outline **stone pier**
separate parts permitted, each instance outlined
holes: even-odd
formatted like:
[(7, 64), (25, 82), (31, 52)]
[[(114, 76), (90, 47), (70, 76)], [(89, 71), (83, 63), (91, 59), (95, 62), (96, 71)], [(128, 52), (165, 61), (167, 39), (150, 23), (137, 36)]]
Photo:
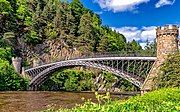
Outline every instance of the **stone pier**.
[(22, 58), (18, 57), (13, 57), (12, 59), (12, 63), (16, 72), (20, 74), (21, 74), (22, 70)]

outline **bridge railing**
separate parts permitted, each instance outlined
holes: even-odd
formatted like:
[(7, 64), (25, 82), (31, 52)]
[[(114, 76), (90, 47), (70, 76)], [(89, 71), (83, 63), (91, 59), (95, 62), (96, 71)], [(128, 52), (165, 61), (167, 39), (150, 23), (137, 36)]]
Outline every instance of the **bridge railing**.
[[(39, 65), (41, 66), (43, 65), (52, 63), (62, 61), (69, 60), (82, 59), (91, 58), (95, 58), (110, 57), (156, 57), (156, 56), (155, 52), (154, 54), (150, 53), (136, 52), (128, 52), (123, 51), (119, 52), (105, 52), (101, 53), (103, 52), (94, 53), (82, 54), (81, 56), (73, 57), (66, 57), (63, 59), (56, 59), (50, 62), (43, 62)], [(28, 66), (24, 68), (26, 69), (24, 70), (30, 69), (28, 68), (32, 68), (32, 66)]]
[(96, 53), (84, 54), (80, 56), (76, 57), (68, 58), (71, 59), (79, 59), (90, 58), (94, 58), (109, 57), (156, 57), (156, 53), (152, 54), (152, 53), (147, 54), (149, 53), (144, 53), (138, 52), (140, 53), (130, 52), (104, 52), (102, 53)]

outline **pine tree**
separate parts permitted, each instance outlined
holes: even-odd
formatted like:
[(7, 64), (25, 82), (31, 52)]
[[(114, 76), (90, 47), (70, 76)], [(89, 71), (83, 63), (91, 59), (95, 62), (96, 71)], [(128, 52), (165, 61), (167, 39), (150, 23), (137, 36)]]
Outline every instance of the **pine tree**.
[(82, 50), (89, 51), (93, 51), (93, 46), (95, 43), (94, 31), (92, 18), (89, 12), (84, 14), (83, 14), (80, 20), (79, 31), (78, 30), (79, 36), (80, 34), (78, 41), (79, 39), (80, 46)]
[(142, 49), (142, 48), (139, 43), (138, 43), (133, 39), (134, 40), (129, 43), (128, 44), (128, 49), (129, 47), (128, 52), (133, 53), (137, 53), (141, 51)]
[(85, 10), (84, 6), (83, 5), (80, 1), (81, 0), (74, 0), (69, 4), (69, 8), (71, 11), (71, 13), (75, 19), (74, 23), (76, 27), (75, 28), (75, 35), (78, 36), (79, 36), (77, 32), (78, 32), (78, 27), (80, 23), (80, 19), (83, 14)]

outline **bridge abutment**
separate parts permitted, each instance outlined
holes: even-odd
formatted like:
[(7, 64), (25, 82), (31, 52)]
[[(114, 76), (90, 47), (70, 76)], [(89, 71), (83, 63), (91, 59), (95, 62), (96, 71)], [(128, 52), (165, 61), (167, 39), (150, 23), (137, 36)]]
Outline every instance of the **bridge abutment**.
[(167, 58), (169, 54), (174, 53), (178, 51), (178, 37), (179, 33), (178, 26), (174, 25), (165, 25), (167, 26), (160, 27), (159, 26), (156, 30), (157, 49), (157, 59), (154, 64), (147, 77), (142, 87), (141, 88), (141, 93), (143, 94), (147, 92), (147, 91), (151, 91), (155, 85), (155, 80), (158, 76), (159, 71), (161, 66)]
[(18, 57), (13, 57), (12, 59), (12, 63), (16, 72), (20, 74), (21, 74), (22, 68), (22, 58)]

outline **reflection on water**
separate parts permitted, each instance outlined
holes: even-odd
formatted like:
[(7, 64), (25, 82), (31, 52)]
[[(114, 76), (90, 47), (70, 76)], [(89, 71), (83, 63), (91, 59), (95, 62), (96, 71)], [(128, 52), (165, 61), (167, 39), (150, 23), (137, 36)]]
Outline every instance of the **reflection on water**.
[[(94, 93), (80, 93), (62, 92), (0, 92), (0, 112), (29, 112), (41, 110), (47, 109), (49, 105), (52, 105), (56, 107), (57, 108), (62, 108), (60, 107), (66, 108), (70, 108), (76, 105), (76, 104), (80, 104), (83, 103), (82, 99), (80, 98), (84, 97), (86, 99), (91, 99), (96, 102), (95, 96)], [(113, 98), (118, 98), (120, 97), (116, 95), (112, 95)], [(124, 98), (125, 96), (123, 95), (119, 98)]]

